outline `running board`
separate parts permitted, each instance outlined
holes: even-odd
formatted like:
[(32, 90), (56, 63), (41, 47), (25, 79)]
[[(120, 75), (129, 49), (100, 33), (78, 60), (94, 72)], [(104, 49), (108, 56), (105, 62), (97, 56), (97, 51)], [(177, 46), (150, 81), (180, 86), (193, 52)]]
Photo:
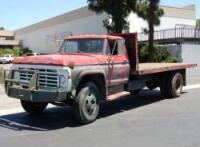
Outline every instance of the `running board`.
[(108, 96), (106, 101), (114, 101), (115, 100), (124, 98), (125, 96), (129, 96), (130, 94), (130, 92), (122, 91), (124, 92), (121, 92)]

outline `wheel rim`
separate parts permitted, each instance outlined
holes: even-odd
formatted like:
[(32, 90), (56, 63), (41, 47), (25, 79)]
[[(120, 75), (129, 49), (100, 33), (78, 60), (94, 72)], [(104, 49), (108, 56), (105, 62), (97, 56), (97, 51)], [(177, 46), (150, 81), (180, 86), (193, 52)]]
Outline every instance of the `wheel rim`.
[(180, 78), (179, 77), (176, 81), (175, 87), (176, 89), (176, 91), (179, 95), (181, 93), (182, 89), (182, 83)]
[(95, 94), (89, 92), (86, 96), (85, 105), (86, 110), (88, 114), (88, 115), (92, 115), (96, 112), (97, 108), (97, 103)]

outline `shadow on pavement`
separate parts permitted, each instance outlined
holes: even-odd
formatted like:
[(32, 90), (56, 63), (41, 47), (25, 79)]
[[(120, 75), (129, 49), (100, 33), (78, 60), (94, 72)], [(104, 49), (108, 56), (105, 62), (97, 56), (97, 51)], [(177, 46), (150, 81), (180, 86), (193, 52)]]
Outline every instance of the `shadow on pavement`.
[[(27, 114), (29, 113), (20, 113), (3, 116), (0, 116), (0, 127), (6, 128), (9, 129), (16, 131), (21, 131), (25, 130), (34, 131), (48, 131), (61, 129), (67, 127), (81, 127), (81, 124), (77, 123), (78, 122), (74, 119), (72, 109), (68, 107), (63, 107), (59, 108), (57, 107), (55, 108), (51, 108), (46, 110), (43, 114), (35, 116), (29, 115)], [(124, 112), (125, 111), (131, 110), (157, 102), (163, 100), (160, 95), (159, 91), (153, 91), (149, 92), (143, 91), (140, 95), (136, 96), (128, 96), (124, 97), (121, 99), (111, 102), (107, 102), (102, 104), (100, 114), (98, 119), (108, 117), (115, 114)]]

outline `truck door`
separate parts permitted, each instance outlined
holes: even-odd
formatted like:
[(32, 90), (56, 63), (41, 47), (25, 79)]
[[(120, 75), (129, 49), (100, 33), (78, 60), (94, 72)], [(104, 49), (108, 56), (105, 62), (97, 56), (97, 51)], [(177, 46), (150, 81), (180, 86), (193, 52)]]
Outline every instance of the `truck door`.
[(108, 40), (108, 57), (109, 69), (108, 84), (109, 86), (113, 86), (127, 83), (128, 81), (130, 69), (128, 57), (126, 52), (125, 41), (126, 40), (120, 39), (111, 39), (113, 40)]

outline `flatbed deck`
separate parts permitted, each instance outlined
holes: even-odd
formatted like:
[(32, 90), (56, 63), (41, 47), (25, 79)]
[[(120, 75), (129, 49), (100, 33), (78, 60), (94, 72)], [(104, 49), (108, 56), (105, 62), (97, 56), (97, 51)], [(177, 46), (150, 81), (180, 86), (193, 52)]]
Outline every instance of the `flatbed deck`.
[(192, 68), (197, 66), (197, 64), (193, 64), (181, 63), (140, 63), (137, 70), (132, 73), (135, 75), (144, 75), (158, 73), (169, 71), (179, 70), (181, 69)]

